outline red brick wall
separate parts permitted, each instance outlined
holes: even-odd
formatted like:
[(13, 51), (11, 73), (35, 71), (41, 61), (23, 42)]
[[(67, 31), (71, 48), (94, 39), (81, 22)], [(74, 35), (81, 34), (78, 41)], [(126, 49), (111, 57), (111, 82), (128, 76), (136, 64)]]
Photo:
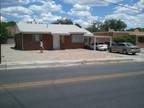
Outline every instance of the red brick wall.
[(49, 49), (53, 49), (53, 39), (51, 34), (45, 34), (42, 36), (43, 46), (44, 44), (44, 49), (48, 50)]
[(72, 37), (70, 36), (64, 36), (64, 42), (65, 43), (61, 44), (61, 48), (64, 49), (73, 49), (80, 48), (84, 48), (84, 43), (72, 43)]
[(36, 50), (40, 49), (40, 43), (39, 42), (35, 42), (33, 39), (33, 35), (31, 34), (23, 34), (23, 44), (24, 50)]
[[(23, 34), (23, 46), (24, 50), (39, 50), (40, 48), (40, 42), (35, 42), (33, 39), (33, 34)], [(53, 42), (52, 35), (48, 34), (44, 34), (43, 33), (42, 38), (44, 45), (44, 49), (49, 50), (47, 49), (52, 49), (53, 47)], [(16, 35), (15, 39), (15, 43), (16, 45), (15, 44), (16, 49), (22, 49), (22, 34), (20, 35)]]
[(22, 49), (22, 35), (20, 34), (16, 34), (15, 37), (15, 48), (18, 49)]
[(144, 43), (138, 43), (137, 46), (141, 48), (144, 48)]

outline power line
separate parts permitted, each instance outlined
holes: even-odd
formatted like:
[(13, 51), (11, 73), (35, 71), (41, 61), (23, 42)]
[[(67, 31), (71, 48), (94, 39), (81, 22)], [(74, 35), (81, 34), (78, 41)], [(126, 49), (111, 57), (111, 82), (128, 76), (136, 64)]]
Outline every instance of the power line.
[(102, 1), (112, 4), (123, 7), (134, 10), (141, 11), (140, 9), (131, 7), (121, 4), (115, 3), (110, 1), (104, 0), (102, 0)]

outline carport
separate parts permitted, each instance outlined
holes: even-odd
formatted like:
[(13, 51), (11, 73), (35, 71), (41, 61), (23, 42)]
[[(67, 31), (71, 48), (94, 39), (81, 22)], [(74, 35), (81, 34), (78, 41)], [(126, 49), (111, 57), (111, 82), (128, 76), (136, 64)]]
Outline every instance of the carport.
[(136, 30), (137, 31), (131, 32), (129, 32), (130, 37), (131, 36), (135, 36), (135, 44), (141, 48), (144, 48), (144, 32), (140, 32)]
[[(93, 36), (87, 36), (85, 37), (90, 38), (89, 40), (88, 38), (88, 43), (86, 43), (90, 45), (92, 43), (98, 43), (98, 39), (104, 40), (105, 42), (105, 38), (107, 40), (109, 40), (109, 44), (111, 47), (112, 41), (112, 36), (108, 35), (104, 35), (102, 32), (102, 34), (98, 32), (98, 34), (94, 34)], [(94, 44), (94, 51), (96, 51), (96, 44)]]

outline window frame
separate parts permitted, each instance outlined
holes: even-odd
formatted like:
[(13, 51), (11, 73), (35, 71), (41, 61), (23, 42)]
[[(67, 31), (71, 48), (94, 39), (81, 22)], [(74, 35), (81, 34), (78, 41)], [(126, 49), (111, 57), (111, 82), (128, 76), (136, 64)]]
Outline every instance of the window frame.
[(34, 34), (33, 37), (33, 41), (36, 42), (40, 42), (41, 38), (41, 35), (39, 34)]
[(83, 35), (72, 35), (72, 40), (71, 38), (72, 43), (83, 43), (84, 41), (84, 39)]

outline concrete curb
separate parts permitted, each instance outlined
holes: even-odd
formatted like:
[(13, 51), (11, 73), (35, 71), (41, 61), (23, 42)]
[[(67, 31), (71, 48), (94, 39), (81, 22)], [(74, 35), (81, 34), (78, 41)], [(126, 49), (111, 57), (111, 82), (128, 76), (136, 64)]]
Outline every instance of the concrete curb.
[(103, 59), (95, 60), (75, 60), (59, 61), (48, 61), (50, 62), (46, 61), (42, 61), (28, 62), (24, 62), (10, 63), (10, 62), (8, 63), (0, 64), (0, 70), (4, 70), (15, 69), (23, 69), (36, 68), (40, 68), (55, 67), (60, 67), (71, 66), (75, 65), (90, 64), (98, 64), (113, 63), (120, 63), (129, 62), (133, 62), (136, 60), (132, 59), (124, 59), (118, 58), (120, 59), (113, 59), (101, 60)]

